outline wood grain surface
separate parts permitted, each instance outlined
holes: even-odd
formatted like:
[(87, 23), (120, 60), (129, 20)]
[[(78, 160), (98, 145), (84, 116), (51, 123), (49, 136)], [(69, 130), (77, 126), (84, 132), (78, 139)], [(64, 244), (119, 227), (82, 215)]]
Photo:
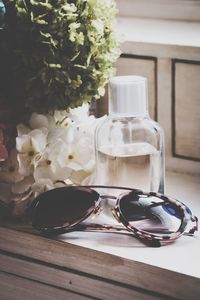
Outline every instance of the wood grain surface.
[(85, 296), (100, 299), (122, 299), (122, 295), (127, 299), (143, 299), (147, 300), (156, 299), (199, 299), (200, 291), (200, 279), (164, 269), (121, 257), (64, 242), (43, 237), (33, 230), (30, 225), (22, 224), (7, 224), (0, 227), (0, 269), (3, 273), (4, 283), (0, 293), (6, 293), (7, 288), (5, 282), (10, 273), (14, 278), (13, 285), (19, 280), (23, 288), (22, 278), (26, 278), (27, 287), (32, 281), (34, 288), (34, 283), (48, 285), (55, 289), (63, 289), (69, 292), (78, 293)]

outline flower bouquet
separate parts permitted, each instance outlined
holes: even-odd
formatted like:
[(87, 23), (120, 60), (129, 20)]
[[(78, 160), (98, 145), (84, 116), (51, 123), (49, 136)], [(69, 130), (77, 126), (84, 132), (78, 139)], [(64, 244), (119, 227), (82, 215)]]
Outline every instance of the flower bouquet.
[(118, 40), (115, 31), (115, 21), (116, 9), (114, 0), (64, 0), (60, 1), (48, 0), (3, 0), (6, 12), (0, 26), (0, 169), (0, 187), (1, 191), (0, 202), (6, 206), (13, 215), (23, 215), (28, 201), (37, 194), (64, 184), (82, 184), (93, 171), (95, 166), (93, 141), (94, 129), (98, 120), (93, 116), (88, 116), (88, 104), (91, 100), (100, 98), (105, 92), (105, 85), (109, 77), (113, 75), (113, 63), (118, 57), (120, 53)]

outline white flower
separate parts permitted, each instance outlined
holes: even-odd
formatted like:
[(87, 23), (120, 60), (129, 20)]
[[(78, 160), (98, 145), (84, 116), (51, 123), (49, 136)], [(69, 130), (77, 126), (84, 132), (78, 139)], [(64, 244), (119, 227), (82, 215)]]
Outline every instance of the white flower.
[(82, 106), (74, 109), (70, 109), (69, 112), (69, 118), (73, 120), (79, 132), (84, 133), (86, 133), (89, 137), (90, 135), (90, 142), (93, 146), (94, 139), (94, 135), (96, 127), (100, 121), (101, 122), (105, 117), (105, 116), (101, 118), (96, 119), (93, 115), (89, 116), (89, 105), (87, 104), (83, 104)]
[(35, 182), (32, 186), (32, 190), (34, 193), (38, 193), (39, 194), (52, 189), (54, 188), (54, 185), (51, 179), (47, 178), (41, 178), (36, 181), (38, 182)]
[(67, 112), (66, 111), (62, 111), (56, 110), (54, 113), (53, 117), (55, 122), (55, 126), (59, 127), (63, 127), (66, 128), (70, 126), (72, 122), (72, 121), (68, 116)]
[(83, 104), (82, 106), (74, 109), (70, 109), (68, 113), (65, 111), (55, 111), (54, 114), (43, 115), (35, 113), (32, 114), (29, 121), (29, 128), (21, 124), (17, 126), (18, 132), (18, 136), (16, 139), (16, 146), (18, 153), (17, 157), (19, 165), (18, 166), (19, 182), (11, 187), (14, 194), (18, 194), (26, 192), (31, 184), (33, 193), (38, 194), (54, 187), (64, 182), (71, 184), (81, 184), (90, 176), (94, 169), (95, 164), (94, 151), (94, 131), (96, 126), (100, 119), (95, 119), (94, 116), (88, 116), (89, 107), (88, 104)]
[(83, 170), (78, 170), (80, 171), (73, 171), (71, 177), (70, 176), (71, 183), (78, 185), (81, 185), (86, 178), (88, 178), (88, 176), (92, 173), (88, 172), (87, 172)]
[(62, 152), (63, 144), (64, 143), (60, 140), (52, 146), (52, 144), (47, 148), (45, 153), (37, 163), (37, 165), (34, 170), (33, 174), (36, 182), (41, 178), (49, 178), (52, 182), (56, 182), (58, 180), (64, 180), (70, 176), (71, 174), (71, 169), (66, 165), (61, 166), (59, 162), (60, 153)]
[(89, 112), (89, 107), (88, 103), (84, 103), (82, 106), (72, 109), (70, 107), (69, 111), (69, 115), (68, 115), (70, 119), (74, 121), (77, 124), (75, 125), (79, 125), (79, 124), (88, 120)]
[[(66, 111), (62, 111), (56, 110), (53, 115), (50, 114), (44, 115), (36, 113), (33, 113), (30, 118), (29, 122), (31, 129), (39, 129), (45, 133), (46, 134), (50, 131), (56, 128), (61, 128), (61, 127), (65, 128), (69, 127), (72, 123), (73, 121), (69, 118), (67, 113)], [(22, 126), (24, 125), (19, 124)]]
[(94, 137), (96, 128), (100, 122), (101, 123), (106, 117), (107, 116), (104, 116), (100, 118), (97, 119), (93, 116), (91, 116), (87, 118), (87, 121), (83, 122), (80, 125), (79, 123), (78, 130), (82, 133), (86, 133), (90, 139), (93, 146), (94, 148)]
[(31, 175), (34, 164), (35, 163), (37, 159), (39, 159), (43, 152), (46, 146), (47, 140), (46, 134), (44, 134), (41, 130), (37, 129), (35, 129), (26, 134), (17, 137), (16, 140), (16, 147), (18, 152), (19, 152), (18, 156), (19, 168), (19, 173), (25, 176)]
[(53, 149), (55, 145), (56, 148), (61, 140), (62, 143), (70, 143), (74, 138), (74, 125), (73, 125), (68, 128), (63, 128), (62, 126), (54, 128), (53, 129), (49, 131), (47, 143), (48, 146)]
[(34, 129), (39, 129), (45, 127), (45, 128), (49, 128), (49, 122), (48, 118), (44, 115), (35, 113), (33, 113), (30, 118), (29, 123), (31, 128)]
[(79, 132), (77, 129), (74, 133), (74, 138), (72, 142), (71, 143), (67, 143), (64, 145), (60, 154), (57, 158), (60, 165), (63, 169), (66, 165), (70, 170), (71, 168), (71, 173), (69, 177), (65, 179), (69, 179), (74, 183), (79, 184), (88, 176), (89, 176), (94, 169), (95, 162), (94, 161), (94, 148), (93, 143), (91, 140), (90, 136), (85, 133)]
[(17, 132), (18, 136), (23, 136), (21, 135), (30, 134), (28, 133), (32, 130), (23, 124), (18, 124), (17, 127)]

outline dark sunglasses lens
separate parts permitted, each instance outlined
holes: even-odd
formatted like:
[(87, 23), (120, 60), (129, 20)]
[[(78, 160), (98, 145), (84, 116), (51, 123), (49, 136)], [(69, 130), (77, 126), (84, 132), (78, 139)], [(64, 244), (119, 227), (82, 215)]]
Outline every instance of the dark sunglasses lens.
[(183, 216), (181, 211), (179, 207), (175, 204), (170, 202), (166, 202), (159, 197), (148, 195), (140, 195), (136, 193), (132, 192), (123, 196), (120, 200), (119, 206), (122, 214), (125, 220), (132, 226), (138, 229), (151, 233), (163, 235), (172, 233), (177, 232), (181, 224)]
[(75, 224), (90, 215), (89, 214), (93, 211), (95, 204), (99, 197), (98, 193), (88, 188), (74, 187), (69, 188), (59, 188), (51, 190), (38, 196), (33, 202), (31, 207), (31, 211), (32, 225), (38, 229), (43, 230), (47, 230), (58, 229), (70, 226)]

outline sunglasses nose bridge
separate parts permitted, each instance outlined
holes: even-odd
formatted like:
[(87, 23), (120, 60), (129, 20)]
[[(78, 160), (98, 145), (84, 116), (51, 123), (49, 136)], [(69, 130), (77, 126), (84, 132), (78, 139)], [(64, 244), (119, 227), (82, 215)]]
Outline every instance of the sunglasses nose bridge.
[(114, 209), (111, 210), (111, 211), (114, 218), (120, 223), (121, 223), (120, 217), (118, 212)]
[(97, 216), (101, 213), (102, 209), (102, 206), (101, 208), (100, 203), (94, 208), (93, 213), (96, 217)]
[(95, 202), (95, 206), (92, 212), (92, 218), (91, 216), (92, 220), (93, 220), (97, 218), (99, 216), (103, 209), (102, 208), (102, 204), (101, 206), (102, 200), (100, 194), (99, 197), (96, 203)]

